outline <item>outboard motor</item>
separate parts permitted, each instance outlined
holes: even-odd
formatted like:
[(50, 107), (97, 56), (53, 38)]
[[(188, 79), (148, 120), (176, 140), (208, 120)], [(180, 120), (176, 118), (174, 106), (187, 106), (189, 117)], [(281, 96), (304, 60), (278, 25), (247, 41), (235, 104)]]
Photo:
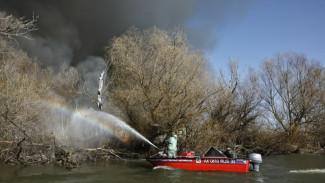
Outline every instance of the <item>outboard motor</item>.
[(248, 156), (249, 161), (250, 159), (249, 170), (253, 171), (257, 171), (258, 173), (259, 169), (259, 164), (263, 163), (262, 162), (262, 159), (261, 154), (255, 153), (252, 153), (248, 154)]

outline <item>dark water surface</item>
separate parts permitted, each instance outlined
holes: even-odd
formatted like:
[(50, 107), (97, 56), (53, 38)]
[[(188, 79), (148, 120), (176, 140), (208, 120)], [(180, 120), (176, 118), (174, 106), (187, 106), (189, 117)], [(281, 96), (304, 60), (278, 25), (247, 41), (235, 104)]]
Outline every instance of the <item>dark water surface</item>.
[(165, 167), (159, 168), (153, 168), (149, 163), (144, 160), (126, 160), (103, 162), (91, 163), (85, 164), (80, 168), (69, 170), (56, 166), (51, 165), (22, 167), (0, 164), (0, 182), (36, 183), (51, 182), (56, 183), (103, 182), (150, 183), (165, 183), (197, 182), (201, 183), (208, 182), (220, 182), (224, 183), (233, 182), (290, 182), (298, 183), (303, 182), (311, 182), (309, 183), (320, 182), (325, 183), (325, 155), (304, 154), (302, 155), (285, 155), (270, 157), (263, 157), (263, 163), (260, 167), (260, 172), (239, 173), (227, 172), (199, 172), (169, 168)]

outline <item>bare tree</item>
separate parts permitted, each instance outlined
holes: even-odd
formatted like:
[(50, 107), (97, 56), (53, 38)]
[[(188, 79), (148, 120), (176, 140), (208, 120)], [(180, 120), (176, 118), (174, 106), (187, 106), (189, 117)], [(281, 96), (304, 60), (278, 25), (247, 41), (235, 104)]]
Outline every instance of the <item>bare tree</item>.
[(260, 90), (264, 109), (270, 113), (268, 113), (271, 118), (269, 118), (270, 122), (278, 129), (282, 131), (290, 138), (295, 136), (299, 132), (309, 132), (311, 127), (320, 123), (324, 118), (324, 106), (322, 106), (321, 99), (322, 91), (319, 84), (323, 80), (322, 76), (324, 73), (324, 69), (317, 64), (311, 64), (304, 55), (293, 53), (287, 53), (283, 54), (279, 54), (272, 59), (264, 61), (263, 70), (260, 76), (261, 80)]
[(56, 75), (51, 68), (42, 68), (33, 60), (29, 58), (26, 53), (21, 50), (16, 45), (12, 45), (11, 41), (19, 37), (28, 38), (28, 33), (36, 29), (33, 24), (37, 20), (26, 21), (9, 16), (4, 13), (0, 13), (0, 109), (0, 161), (12, 163), (40, 163), (49, 161), (53, 156), (53, 151), (48, 144), (53, 144), (54, 135), (48, 129), (48, 124), (51, 120), (50, 112), (47, 107), (42, 104), (44, 100), (52, 102), (65, 104), (71, 97), (75, 97), (78, 93), (79, 74), (74, 68), (66, 66), (62, 66), (61, 71)]
[[(260, 98), (257, 93), (258, 89), (258, 79), (256, 74), (251, 70), (248, 78), (243, 79), (239, 79), (239, 75), (237, 73), (237, 65), (230, 61), (229, 66), (230, 75), (228, 80), (224, 74), (221, 74), (217, 81), (219, 81), (216, 85), (218, 93), (208, 101), (208, 106), (209, 122), (204, 125), (200, 131), (204, 131), (204, 132), (199, 139), (203, 138), (205, 142), (208, 142), (210, 146), (213, 145), (224, 145), (226, 144), (236, 146), (234, 145), (243, 143), (243, 139), (247, 134), (249, 130), (255, 126), (257, 119), (261, 116), (259, 108)], [(204, 145), (208, 147), (208, 144)]]
[(0, 12), (0, 36), (9, 40), (14, 40), (16, 43), (17, 41), (16, 39), (20, 37), (28, 39), (30, 39), (29, 33), (33, 31), (37, 30), (35, 24), (37, 20), (33, 15), (31, 20), (25, 20), (23, 17), (19, 19), (16, 18), (11, 15), (8, 15), (4, 12)]
[(209, 85), (209, 76), (207, 70), (207, 62), (204, 57), (200, 52), (192, 51), (187, 43), (185, 34), (180, 32), (169, 34), (165, 31), (153, 27), (142, 32), (132, 28), (120, 37), (115, 37), (107, 49), (107, 61), (111, 62), (112, 66), (109, 73), (115, 75), (115, 79), (110, 86), (110, 92), (115, 101), (125, 112), (127, 117), (131, 124), (151, 139), (170, 131), (185, 128), (186, 124), (190, 122), (199, 122), (198, 119), (202, 117), (205, 107), (204, 102), (214, 93)]
[(80, 95), (78, 88), (79, 85), (81, 81), (81, 77), (76, 68), (69, 66), (65, 64), (62, 64), (58, 73), (57, 74), (51, 73), (48, 74), (53, 78), (47, 78), (49, 79), (49, 83), (51, 83), (53, 89), (59, 96), (63, 96), (70, 100), (70, 101), (74, 99)]

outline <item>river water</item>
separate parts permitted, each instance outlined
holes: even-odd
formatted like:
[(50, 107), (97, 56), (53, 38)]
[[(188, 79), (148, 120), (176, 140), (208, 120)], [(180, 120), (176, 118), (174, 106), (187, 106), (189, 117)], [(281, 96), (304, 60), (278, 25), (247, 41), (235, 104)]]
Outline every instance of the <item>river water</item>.
[(139, 183), (166, 183), (197, 182), (201, 183), (210, 182), (234, 183), (235, 182), (247, 182), (251, 183), (258, 182), (281, 182), (279, 183), (292, 182), (296, 183), (305, 182), (316, 183), (325, 182), (325, 155), (305, 154), (299, 155), (284, 155), (269, 157), (263, 157), (263, 163), (260, 167), (260, 172), (237, 173), (229, 172), (199, 172), (169, 168), (165, 167), (159, 168), (153, 168), (149, 163), (144, 160), (112, 160), (108, 162), (102, 162), (83, 164), (82, 167), (70, 170), (58, 166), (50, 165), (34, 166), (22, 167), (0, 164), (0, 182), (36, 183), (53, 182), (57, 183), (102, 182), (116, 182)]

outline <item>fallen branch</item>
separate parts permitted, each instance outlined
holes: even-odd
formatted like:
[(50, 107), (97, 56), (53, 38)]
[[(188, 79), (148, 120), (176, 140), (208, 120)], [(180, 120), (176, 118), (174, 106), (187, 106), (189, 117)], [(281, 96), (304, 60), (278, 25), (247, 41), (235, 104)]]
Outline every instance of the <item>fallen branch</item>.
[(22, 147), (21, 146), (22, 142), (26, 141), (25, 140), (25, 136), (22, 140), (17, 143), (17, 147), (19, 147), (18, 153), (16, 154), (16, 158), (19, 162), (19, 158), (22, 151)]

